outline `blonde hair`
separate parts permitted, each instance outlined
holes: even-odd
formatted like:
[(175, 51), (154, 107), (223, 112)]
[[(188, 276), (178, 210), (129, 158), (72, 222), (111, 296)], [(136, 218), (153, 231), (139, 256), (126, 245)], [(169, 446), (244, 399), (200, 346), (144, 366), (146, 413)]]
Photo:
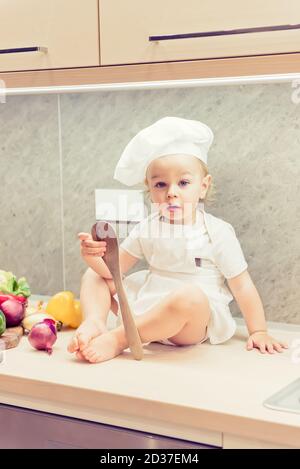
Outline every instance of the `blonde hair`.
[[(213, 204), (215, 202), (216, 198), (216, 189), (213, 181), (212, 179), (208, 188), (205, 196), (204, 199), (199, 198), (199, 202), (205, 203), (209, 205)], [(209, 172), (208, 167), (203, 161), (198, 158), (198, 161), (200, 165), (202, 174), (204, 178)], [(148, 188), (146, 175), (144, 179), (144, 184), (145, 188), (144, 191), (144, 196), (146, 201), (151, 202), (150, 199), (150, 191)]]

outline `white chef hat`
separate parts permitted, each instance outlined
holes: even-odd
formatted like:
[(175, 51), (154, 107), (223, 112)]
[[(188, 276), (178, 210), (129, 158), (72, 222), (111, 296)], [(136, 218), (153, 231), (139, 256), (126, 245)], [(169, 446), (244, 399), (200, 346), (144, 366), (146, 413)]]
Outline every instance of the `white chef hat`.
[(164, 117), (153, 124), (143, 129), (134, 136), (129, 142), (122, 153), (114, 172), (114, 179), (119, 181), (124, 184), (130, 186), (143, 182), (146, 175), (146, 171), (151, 161), (161, 156), (180, 154), (192, 155), (207, 163), (207, 154), (214, 137), (212, 130), (205, 124), (199, 121), (175, 117)]

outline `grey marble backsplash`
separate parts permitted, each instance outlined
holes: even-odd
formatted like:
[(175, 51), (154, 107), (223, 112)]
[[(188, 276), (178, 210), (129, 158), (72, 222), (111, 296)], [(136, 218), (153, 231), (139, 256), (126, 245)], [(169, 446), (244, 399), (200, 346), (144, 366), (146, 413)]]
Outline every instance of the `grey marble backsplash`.
[[(0, 196), (0, 269), (12, 271), (19, 277), (26, 276), (34, 294), (51, 295), (63, 289), (72, 290), (78, 297), (81, 277), (86, 268), (80, 256), (77, 232), (90, 230), (95, 218), (94, 188), (126, 188), (112, 179), (114, 168), (124, 147), (135, 133), (162, 117), (171, 115), (203, 121), (212, 128), (215, 138), (209, 154), (209, 167), (217, 189), (216, 202), (205, 209), (231, 223), (235, 228), (249, 265), (249, 271), (261, 296), (268, 320), (300, 323), (300, 196), (300, 104), (293, 103), (291, 83), (231, 86), (213, 86), (194, 88), (98, 92), (54, 95), (8, 96), (5, 103), (0, 103), (0, 153), (1, 173)], [(239, 307), (231, 302), (232, 313), (239, 316)], [(140, 262), (133, 270), (145, 269), (147, 264)]]

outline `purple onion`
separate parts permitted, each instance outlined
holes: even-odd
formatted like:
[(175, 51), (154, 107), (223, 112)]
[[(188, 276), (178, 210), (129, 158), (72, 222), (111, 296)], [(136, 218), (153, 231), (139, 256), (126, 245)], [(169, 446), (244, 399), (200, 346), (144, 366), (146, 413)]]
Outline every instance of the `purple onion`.
[(6, 318), (6, 323), (8, 328), (9, 327), (17, 326), (20, 324), (24, 317), (25, 313), (25, 309), (22, 303), (18, 301), (11, 299), (9, 299), (2, 303), (0, 308), (4, 314)]
[(33, 347), (38, 350), (45, 350), (48, 354), (52, 354), (52, 345), (56, 342), (57, 338), (57, 333), (55, 323), (52, 319), (44, 319), (43, 321), (38, 323), (33, 326), (28, 336), (28, 340)]

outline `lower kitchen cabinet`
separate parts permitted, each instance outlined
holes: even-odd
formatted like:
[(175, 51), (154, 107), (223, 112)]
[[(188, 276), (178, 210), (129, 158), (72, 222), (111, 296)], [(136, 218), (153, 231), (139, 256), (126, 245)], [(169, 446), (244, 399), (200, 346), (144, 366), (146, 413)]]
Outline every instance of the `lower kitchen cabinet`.
[(145, 449), (183, 449), (187, 448), (204, 449), (213, 449), (217, 447), (177, 439), (108, 425), (37, 411), (6, 405), (0, 405), (0, 448), (14, 448), (71, 449), (81, 448), (112, 449), (116, 448)]

